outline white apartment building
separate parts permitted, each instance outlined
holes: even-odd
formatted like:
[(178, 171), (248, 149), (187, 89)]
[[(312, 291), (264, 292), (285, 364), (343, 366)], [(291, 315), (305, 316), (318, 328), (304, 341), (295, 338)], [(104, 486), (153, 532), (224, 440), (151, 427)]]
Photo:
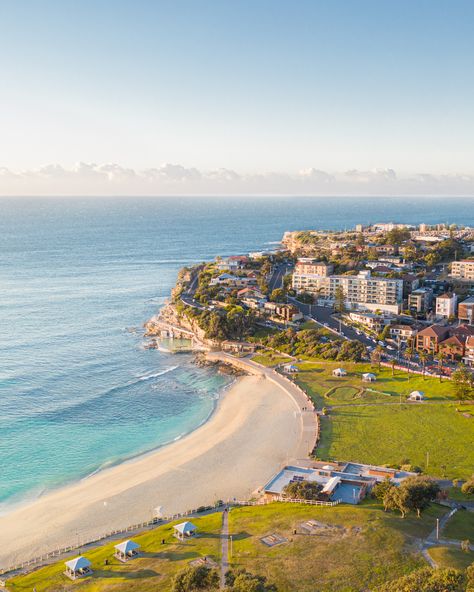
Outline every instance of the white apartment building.
[(437, 317), (443, 317), (448, 318), (456, 316), (457, 295), (454, 293), (444, 293), (436, 298), (436, 302), (435, 313)]
[(460, 279), (474, 280), (474, 259), (470, 260), (466, 260), (456, 261), (452, 262), (451, 275), (452, 277)]
[(403, 296), (403, 280), (377, 277), (372, 277), (369, 270), (361, 271), (357, 276), (343, 275), (322, 276), (313, 274), (301, 274), (295, 269), (293, 276), (292, 287), (297, 292), (306, 292), (323, 299), (334, 300), (337, 288), (342, 287), (348, 308), (374, 311), (378, 310), (396, 313), (400, 312)]

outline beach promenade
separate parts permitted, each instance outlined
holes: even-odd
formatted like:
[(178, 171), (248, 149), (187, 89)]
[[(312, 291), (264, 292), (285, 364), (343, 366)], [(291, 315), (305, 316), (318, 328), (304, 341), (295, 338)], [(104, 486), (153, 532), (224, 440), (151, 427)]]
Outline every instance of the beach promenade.
[(151, 519), (156, 516), (173, 514), (213, 503), (217, 500), (247, 499), (285, 464), (306, 457), (316, 438), (315, 413), (302, 410), (311, 408), (303, 393), (287, 379), (245, 359), (246, 368), (252, 375), (239, 378), (221, 399), (216, 410), (206, 423), (182, 439), (136, 459), (102, 471), (88, 478), (47, 494), (37, 500), (0, 517), (0, 569), (68, 545), (81, 544), (103, 536), (107, 532)]

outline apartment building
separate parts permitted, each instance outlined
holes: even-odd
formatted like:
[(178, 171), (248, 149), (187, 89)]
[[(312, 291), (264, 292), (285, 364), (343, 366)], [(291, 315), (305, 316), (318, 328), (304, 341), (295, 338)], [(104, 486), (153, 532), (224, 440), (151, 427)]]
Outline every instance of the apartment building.
[(332, 274), (334, 270), (333, 265), (310, 258), (299, 258), (296, 264), (295, 269), (295, 273), (306, 275), (314, 275), (319, 276), (326, 277)]
[(411, 311), (419, 313), (423, 313), (428, 311), (431, 307), (432, 300), (433, 296), (433, 289), (424, 287), (423, 288), (419, 288), (411, 292), (408, 296), (408, 307)]
[(457, 299), (457, 295), (454, 293), (444, 293), (436, 298), (435, 313), (437, 317), (441, 317), (448, 318), (456, 316)]
[(342, 288), (348, 307), (365, 310), (377, 310), (398, 313), (402, 302), (403, 292), (403, 281), (399, 279), (372, 277), (369, 270), (361, 271), (357, 276), (345, 275), (320, 276), (315, 274), (301, 274), (296, 268), (293, 276), (292, 287), (297, 292), (306, 292), (323, 299), (334, 300), (338, 287)]
[(452, 262), (451, 275), (453, 278), (469, 280), (474, 280), (474, 259), (469, 260), (465, 260), (457, 261)]

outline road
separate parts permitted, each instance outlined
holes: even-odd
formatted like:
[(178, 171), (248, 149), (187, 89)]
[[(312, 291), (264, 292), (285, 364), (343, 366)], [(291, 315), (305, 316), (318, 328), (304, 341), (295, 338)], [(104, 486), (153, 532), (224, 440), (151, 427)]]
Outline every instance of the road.
[[(304, 315), (312, 318), (318, 322), (338, 332), (340, 328), (339, 320), (333, 317), (333, 312), (332, 308), (315, 305), (304, 304), (292, 297), (288, 297), (288, 300), (297, 307)], [(375, 346), (374, 342), (362, 334), (358, 335), (354, 329), (341, 323), (342, 336), (352, 340), (357, 340), (368, 346)]]
[(268, 283), (270, 292), (277, 288), (281, 288), (283, 285), (283, 278), (287, 273), (290, 266), (284, 263), (280, 263), (282, 264), (277, 264), (274, 268), (271, 276)]

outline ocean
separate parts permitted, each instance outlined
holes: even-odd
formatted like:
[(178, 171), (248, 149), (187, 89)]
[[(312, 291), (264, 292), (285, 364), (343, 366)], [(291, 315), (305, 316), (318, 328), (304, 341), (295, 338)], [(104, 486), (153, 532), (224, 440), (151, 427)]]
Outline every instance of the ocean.
[(474, 199), (470, 198), (196, 198), (0, 198), (0, 464), (0, 511), (66, 483), (84, 478), (102, 468), (123, 461), (177, 439), (207, 420), (220, 393), (232, 379), (193, 364), (192, 356), (184, 354), (173, 355), (143, 348), (143, 324), (167, 300), (180, 267), (224, 255), (274, 248), (285, 230), (353, 228), (355, 224), (383, 221), (474, 224)]

